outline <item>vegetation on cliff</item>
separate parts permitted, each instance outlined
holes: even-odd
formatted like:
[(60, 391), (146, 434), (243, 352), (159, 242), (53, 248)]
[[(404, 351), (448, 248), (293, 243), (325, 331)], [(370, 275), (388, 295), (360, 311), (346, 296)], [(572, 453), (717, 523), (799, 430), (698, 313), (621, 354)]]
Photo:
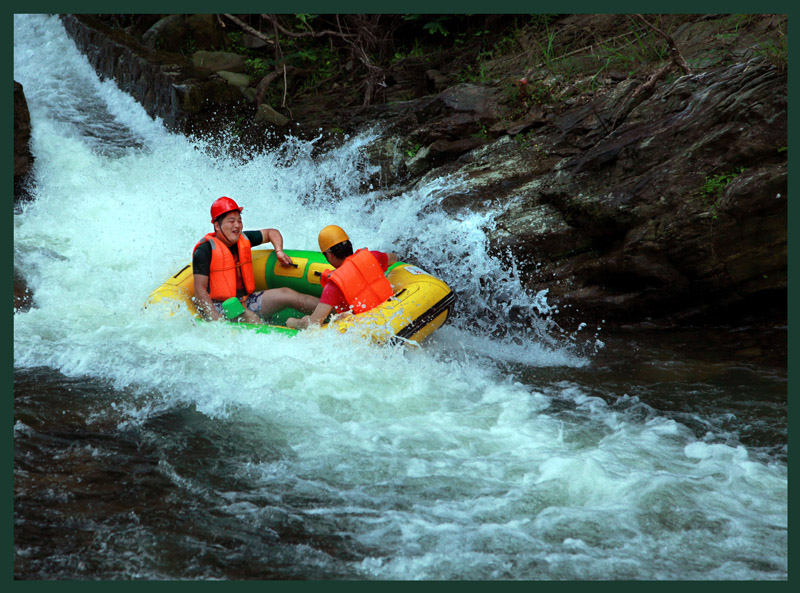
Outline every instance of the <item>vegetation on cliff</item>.
[[(181, 53), (189, 59), (200, 50), (222, 50), (242, 55), (256, 104), (265, 103), (292, 119), (301, 113), (324, 112), (335, 116), (348, 108), (416, 99), (462, 82), (504, 83), (507, 102), (522, 109), (532, 102), (547, 103), (595, 93), (603, 87), (603, 80), (634, 78), (648, 85), (693, 70), (721, 67), (748, 56), (762, 55), (783, 69), (787, 63), (787, 19), (785, 15), (734, 14), (730, 15), (677, 15), (437, 14), (349, 14), (339, 15), (289, 14), (139, 15), (102, 15), (101, 20), (113, 28), (124, 31), (156, 48)], [(676, 33), (691, 24), (694, 38), (675, 44)], [(161, 23), (174, 16), (169, 28)]]

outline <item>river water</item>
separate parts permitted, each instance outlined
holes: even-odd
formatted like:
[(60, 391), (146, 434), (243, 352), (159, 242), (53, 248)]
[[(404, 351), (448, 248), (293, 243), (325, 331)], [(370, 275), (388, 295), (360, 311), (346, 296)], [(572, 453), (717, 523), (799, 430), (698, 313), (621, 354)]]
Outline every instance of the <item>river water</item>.
[[(786, 327), (758, 333), (744, 327), (650, 335), (613, 333), (607, 327), (554, 325), (546, 294), (526, 294), (515, 274), (485, 252), (493, 213), (444, 215), (437, 200), (458, 188), (459, 179), (438, 180), (386, 200), (384, 187), (369, 187), (363, 148), (378, 131), (363, 134), (323, 158), (312, 158), (313, 143), (295, 141), (242, 162), (220, 147), (170, 134), (111, 83), (99, 81), (52, 15), (14, 16), (14, 78), (23, 84), (32, 117), (36, 183), (32, 199), (14, 215), (14, 261), (34, 295), (32, 308), (14, 314), (14, 570), (16, 579), (681, 580), (785, 580), (788, 576), (788, 480)], [(330, 222), (343, 225), (358, 244), (391, 251), (444, 278), (459, 295), (458, 314), (421, 347), (378, 347), (344, 335), (316, 331), (290, 337), (233, 332), (218, 324), (195, 326), (189, 317), (141, 307), (151, 290), (188, 262), (194, 243), (210, 229), (207, 207), (222, 194), (240, 201), (246, 228), (278, 227), (288, 248), (314, 249), (317, 230)], [(493, 328), (512, 304), (529, 318), (500, 335)]]

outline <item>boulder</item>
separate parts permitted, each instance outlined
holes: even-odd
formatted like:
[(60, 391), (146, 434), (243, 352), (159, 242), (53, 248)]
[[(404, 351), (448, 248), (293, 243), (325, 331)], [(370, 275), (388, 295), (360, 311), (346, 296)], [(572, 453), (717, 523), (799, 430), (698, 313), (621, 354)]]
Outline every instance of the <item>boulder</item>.
[(173, 14), (160, 19), (143, 34), (141, 40), (143, 45), (152, 49), (179, 52), (190, 47), (196, 50), (218, 50), (224, 47), (226, 43), (225, 35), (220, 28), (214, 15), (208, 14)]
[(217, 75), (227, 81), (231, 86), (235, 88), (244, 96), (248, 103), (254, 102), (256, 98), (256, 89), (250, 87), (251, 78), (245, 74), (235, 73), (222, 70), (217, 72)]
[(215, 72), (222, 71), (241, 73), (245, 73), (245, 56), (229, 52), (219, 51), (210, 51), (203, 50), (195, 52), (192, 57), (193, 64), (197, 67)]
[(196, 50), (220, 50), (224, 48), (227, 42), (226, 36), (219, 24), (215, 15), (209, 14), (192, 14), (187, 16), (187, 22), (189, 29), (190, 41)]
[(275, 125), (275, 126), (282, 127), (288, 125), (289, 119), (275, 110), (270, 106), (265, 103), (261, 103), (258, 107), (255, 118), (256, 122), (263, 122)]
[(31, 125), (30, 116), (22, 85), (14, 80), (14, 138), (13, 142), (14, 148), (14, 202), (27, 196), (26, 185), (33, 164), (34, 158), (30, 149)]
[(216, 74), (226, 80), (231, 85), (238, 88), (245, 88), (249, 86), (251, 81), (250, 77), (244, 74), (220, 70)]
[(190, 35), (190, 28), (186, 16), (181, 14), (172, 14), (161, 19), (149, 28), (142, 36), (142, 44), (152, 49), (178, 52), (188, 42)]
[(268, 43), (259, 37), (248, 33), (243, 33), (241, 37), (241, 43), (243, 47), (250, 49), (259, 49), (264, 47), (268, 45)]

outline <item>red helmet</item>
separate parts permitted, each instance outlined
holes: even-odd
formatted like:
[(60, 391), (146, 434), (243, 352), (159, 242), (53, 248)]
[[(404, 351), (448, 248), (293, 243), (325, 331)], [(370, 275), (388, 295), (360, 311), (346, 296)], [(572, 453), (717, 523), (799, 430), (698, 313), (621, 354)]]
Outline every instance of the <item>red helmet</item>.
[(244, 207), (239, 207), (233, 199), (223, 196), (214, 201), (211, 206), (211, 221), (212, 223), (220, 216), (228, 212), (235, 210), (241, 212)]

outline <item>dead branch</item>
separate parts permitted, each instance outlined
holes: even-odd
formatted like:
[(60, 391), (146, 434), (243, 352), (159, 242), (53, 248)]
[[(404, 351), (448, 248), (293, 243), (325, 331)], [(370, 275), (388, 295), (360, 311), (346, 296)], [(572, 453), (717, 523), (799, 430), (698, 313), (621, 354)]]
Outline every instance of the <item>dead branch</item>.
[(257, 37), (262, 40), (270, 44), (275, 44), (275, 41), (250, 26), (246, 23), (240, 19), (231, 14), (222, 14), (227, 18), (236, 24), (245, 31), (250, 34)]
[(378, 29), (378, 21), (381, 15), (375, 15), (372, 23), (361, 23), (358, 29), (359, 35), (354, 39), (344, 33), (343, 26), (337, 13), (336, 18), (337, 26), (347, 44), (350, 45), (353, 56), (357, 58), (367, 69), (367, 75), (366, 80), (362, 83), (366, 88), (363, 101), (362, 106), (366, 106), (370, 104), (374, 90), (376, 86), (384, 86), (385, 72), (383, 68), (372, 64), (367, 51), (364, 46), (366, 42), (367, 47), (375, 47), (378, 41), (373, 31)]
[(616, 113), (611, 126), (612, 132), (616, 127), (617, 122), (624, 108), (628, 106), (638, 96), (644, 92), (653, 88), (658, 80), (662, 78), (674, 67), (678, 69), (687, 75), (692, 73), (677, 47), (672, 37), (662, 31), (650, 23), (640, 14), (633, 15), (648, 27), (666, 40), (669, 49), (670, 59), (667, 63), (653, 73), (646, 82), (637, 87), (630, 97), (620, 106)]
[[(336, 14), (330, 22), (333, 28), (316, 31), (306, 31), (298, 32), (290, 30), (281, 21), (278, 14), (260, 14), (260, 18), (273, 27), (274, 38), (269, 40), (275, 48), (277, 64), (281, 62), (281, 36), (296, 38), (313, 38), (328, 37), (333, 45), (336, 38), (349, 48), (352, 58), (366, 69), (366, 78), (362, 84), (366, 87), (364, 97), (364, 106), (371, 102), (376, 87), (385, 86), (385, 69), (374, 64), (370, 56), (385, 46), (392, 36), (393, 31), (392, 27), (382, 27), (381, 15), (342, 15)], [(274, 73), (265, 76), (259, 83), (257, 89), (257, 105), (261, 102), (269, 86), (281, 73), (277, 68)], [(250, 33), (251, 28), (231, 14), (225, 16)], [(284, 105), (286, 100), (286, 88), (284, 88)], [(283, 73), (286, 82), (286, 68)]]
[(282, 33), (290, 37), (298, 38), (305, 37), (320, 37), (328, 35), (342, 37), (351, 37), (354, 35), (330, 30), (317, 31), (299, 32), (291, 31), (282, 26), (274, 15), (266, 14), (260, 14), (261, 18), (269, 22), (278, 30)]
[(640, 14), (633, 15), (647, 27), (654, 31), (666, 41), (670, 55), (672, 63), (686, 75), (691, 74), (691, 71), (677, 47), (673, 38), (649, 22)]
[(647, 81), (637, 87), (630, 97), (618, 108), (611, 125), (611, 130), (616, 129), (617, 122), (624, 108), (628, 106), (639, 95), (647, 90), (651, 89), (656, 83), (660, 79), (673, 67), (673, 64), (670, 62), (660, 68), (649, 77)]
[(271, 73), (263, 77), (259, 82), (256, 88), (256, 94), (255, 99), (256, 107), (260, 106), (263, 100), (263, 98), (272, 82), (281, 74), (280, 70), (276, 70)]
[(286, 64), (283, 64), (283, 70), (284, 90), (282, 100), (282, 107), (286, 108), (286, 97), (288, 88), (287, 75), (287, 71)]

